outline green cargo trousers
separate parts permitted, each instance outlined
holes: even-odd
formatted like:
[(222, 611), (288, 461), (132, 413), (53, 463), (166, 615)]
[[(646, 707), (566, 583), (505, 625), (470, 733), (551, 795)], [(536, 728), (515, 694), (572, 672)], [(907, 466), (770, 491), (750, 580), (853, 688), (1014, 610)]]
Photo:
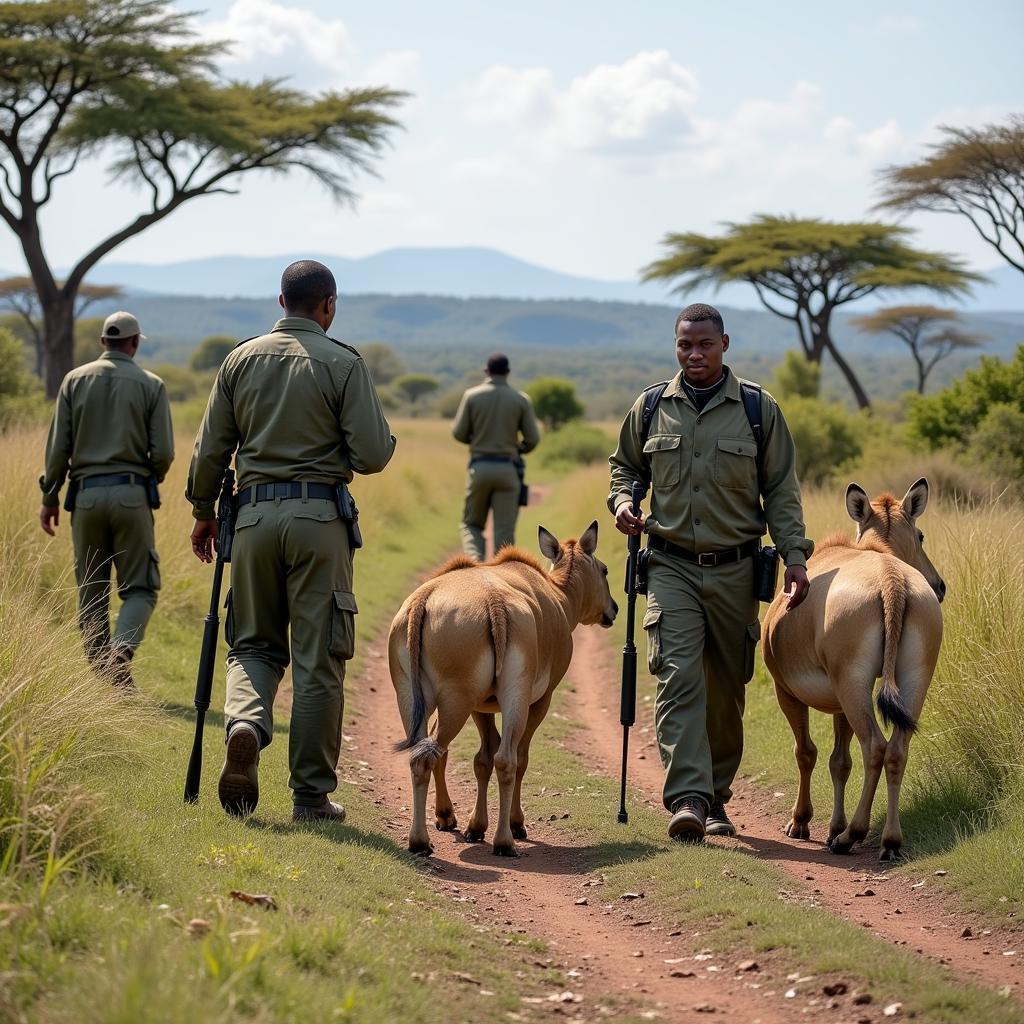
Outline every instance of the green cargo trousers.
[[(113, 486), (99, 486), (79, 490), (71, 517), (76, 579), (79, 596), (79, 621), (89, 662), (101, 662), (111, 646), (125, 647), (134, 652), (141, 642), (156, 603), (160, 584), (159, 558), (155, 547), (153, 514), (149, 507), (145, 488), (135, 483)], [(112, 566), (116, 574), (118, 595), (122, 602), (112, 636), (109, 621)]]
[(648, 603), (643, 625), (647, 633), (649, 671), (658, 678), (655, 708), (656, 733), (665, 772), (663, 802), (670, 811), (682, 796), (695, 793), (709, 802), (728, 801), (744, 748), (742, 719), (745, 703), (745, 686), (753, 674), (755, 648), (761, 634), (751, 558), (707, 569), (671, 555), (651, 551), (648, 576)]
[(228, 643), (225, 718), (227, 728), (241, 720), (255, 725), (265, 747), (273, 737), (273, 703), (286, 666), (292, 661), (293, 698), (289, 740), (290, 787), (296, 805), (314, 806), (337, 788), (336, 768), (340, 754), (345, 664), (354, 654), (356, 604), (352, 590), (352, 561), (347, 532), (333, 500), (294, 498), (243, 505), (238, 510), (231, 559), (231, 589), (228, 594), (225, 630)]
[(469, 467), (461, 534), (464, 553), (482, 562), (486, 557), (484, 530), (489, 510), (493, 510), (494, 552), (498, 551), (502, 546), (514, 544), (515, 527), (519, 509), (520, 482), (516, 467), (511, 461), (501, 462), (472, 459)]

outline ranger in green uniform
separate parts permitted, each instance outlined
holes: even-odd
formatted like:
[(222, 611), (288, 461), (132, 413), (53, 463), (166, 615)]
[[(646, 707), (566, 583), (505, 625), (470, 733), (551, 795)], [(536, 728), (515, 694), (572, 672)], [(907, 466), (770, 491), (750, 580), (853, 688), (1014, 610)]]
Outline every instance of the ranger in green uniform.
[(464, 553), (480, 561), (485, 559), (485, 541), (483, 533), (489, 511), (493, 510), (494, 550), (513, 543), (523, 481), (523, 456), (539, 444), (540, 435), (532, 405), (528, 396), (511, 388), (508, 383), (510, 368), (507, 356), (495, 352), (487, 360), (485, 382), (465, 391), (451, 429), (455, 439), (470, 446), (470, 459), (461, 534)]
[[(608, 503), (621, 533), (648, 533), (648, 603), (643, 625), (647, 633), (649, 669), (658, 679), (655, 713), (657, 737), (666, 774), (662, 799), (673, 815), (668, 834), (680, 840), (701, 841), (705, 834), (733, 835), (736, 831), (725, 810), (742, 753), (745, 685), (753, 675), (755, 647), (760, 635), (753, 560), (767, 527), (786, 565), (785, 586), (791, 608), (807, 595), (806, 560), (814, 548), (805, 533), (792, 437), (776, 401), (764, 391), (760, 393), (762, 480), (758, 473), (758, 446), (742, 400), (740, 382), (722, 362), (730, 343), (719, 312), (706, 304), (694, 304), (681, 311), (676, 321), (676, 353), (682, 371), (666, 386), (645, 432), (643, 420), (646, 392), (637, 399), (622, 425), (617, 449), (611, 458), (611, 487)], [(635, 480), (652, 488), (650, 516), (632, 515), (629, 494)]]
[(396, 445), (363, 360), (354, 349), (325, 335), (336, 314), (337, 288), (331, 270), (316, 261), (299, 261), (284, 270), (279, 301), (285, 313), (269, 334), (242, 343), (229, 354), (219, 370), (195, 445), (186, 492), (197, 519), (190, 539), (196, 556), (208, 562), (218, 534), (213, 505), (234, 452), (239, 486), (227, 618), (226, 758), (219, 785), (221, 803), (230, 814), (245, 814), (257, 805), (259, 750), (272, 742), (273, 702), (284, 671), (291, 659), (294, 693), (288, 746), (294, 819), (344, 819), (345, 809), (328, 798), (337, 787), (336, 767), (340, 752), (345, 664), (354, 654), (353, 544), (358, 528), (348, 516), (347, 485), (355, 474), (379, 473), (389, 463)]
[[(101, 339), (104, 352), (98, 359), (72, 370), (62, 381), (47, 441), (40, 516), (41, 528), (52, 537), (59, 522), (59, 491), (70, 473), (70, 481), (64, 507), (71, 512), (76, 579), (79, 593), (79, 619), (89, 663), (119, 686), (134, 686), (129, 664), (144, 635), (160, 589), (159, 559), (155, 546), (152, 508), (158, 507), (156, 484), (162, 481), (174, 457), (172, 425), (166, 388), (160, 378), (133, 362), (143, 336), (137, 319), (128, 312), (116, 312), (105, 319)], [(116, 573), (121, 609), (112, 635), (108, 616), (112, 565)]]

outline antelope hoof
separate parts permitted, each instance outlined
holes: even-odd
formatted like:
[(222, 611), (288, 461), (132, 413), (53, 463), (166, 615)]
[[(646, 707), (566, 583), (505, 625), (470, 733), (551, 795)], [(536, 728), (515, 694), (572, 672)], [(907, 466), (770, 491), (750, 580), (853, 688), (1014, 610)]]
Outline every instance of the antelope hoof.
[(495, 843), (493, 847), (493, 853), (497, 856), (510, 857), (514, 858), (519, 857), (519, 853), (514, 844), (510, 842), (506, 844), (501, 844)]
[(513, 824), (511, 827), (513, 838), (519, 840), (526, 840), (528, 836), (527, 830), (524, 824)]
[(810, 832), (808, 823), (799, 823), (792, 819), (785, 828), (785, 832), (788, 837), (801, 840), (806, 840), (810, 838)]
[(421, 856), (428, 857), (435, 851), (429, 840), (416, 840), (410, 839), (408, 848), (410, 853)]
[(900, 847), (897, 845), (887, 846), (882, 847), (879, 854), (879, 858), (880, 862), (894, 862), (900, 859)]
[(853, 841), (849, 839), (842, 841), (838, 835), (829, 841), (828, 848), (834, 854), (844, 855), (850, 853), (853, 845)]
[(450, 809), (443, 812), (436, 812), (435, 819), (435, 824), (436, 830), (444, 832), (450, 832), (456, 830), (458, 822), (454, 810)]
[(476, 843), (483, 841), (485, 833), (485, 828), (478, 828), (471, 825), (464, 831), (464, 836), (467, 842)]

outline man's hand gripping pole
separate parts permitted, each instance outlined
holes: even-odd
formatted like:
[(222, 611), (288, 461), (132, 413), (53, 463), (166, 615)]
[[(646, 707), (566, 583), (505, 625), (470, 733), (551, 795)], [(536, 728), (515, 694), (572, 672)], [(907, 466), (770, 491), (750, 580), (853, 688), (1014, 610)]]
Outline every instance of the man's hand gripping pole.
[[(623, 738), (620, 795), (620, 805), (617, 817), (618, 823), (628, 824), (628, 813), (626, 809), (626, 791), (629, 730), (635, 721), (637, 653), (634, 641), (637, 587), (637, 574), (640, 549), (640, 535), (629, 535), (628, 540), (625, 591), (627, 599), (626, 635), (623, 653), (620, 712), (620, 721), (623, 727)], [(634, 482), (631, 491), (631, 513), (638, 518), (644, 491), (642, 483)]]
[(219, 609), (225, 564), (230, 562), (235, 516), (234, 473), (230, 468), (225, 474), (218, 503), (216, 554), (209, 612), (205, 618), (194, 700), (196, 715), (195, 735), (188, 765), (184, 791), (184, 801), (189, 804), (198, 801), (202, 764), (202, 748), (205, 716), (211, 702), (212, 689), (219, 629)]

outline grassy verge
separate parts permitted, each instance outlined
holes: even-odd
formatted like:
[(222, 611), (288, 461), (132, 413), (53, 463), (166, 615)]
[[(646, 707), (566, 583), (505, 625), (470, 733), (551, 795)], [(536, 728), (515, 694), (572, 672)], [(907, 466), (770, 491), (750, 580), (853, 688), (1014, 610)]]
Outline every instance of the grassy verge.
[[(38, 431), (3, 438), (3, 492), (13, 497), (0, 515), (0, 573), (7, 581), (0, 593), (2, 759), (0, 851), (31, 849), (0, 876), (0, 1020), (97, 1021), (477, 1020), (522, 1008), (520, 971), (534, 954), (477, 929), (449, 910), (416, 863), (386, 838), (381, 813), (353, 787), (340, 787), (351, 824), (291, 827), (283, 721), (261, 761), (262, 796), (258, 815), (243, 823), (226, 818), (214, 796), (223, 743), (218, 714), (208, 716), (203, 789), (199, 806), (183, 807), (180, 790), (191, 736), (191, 693), (209, 575), (188, 553), (189, 514), (181, 499), (189, 439), (179, 438), (181, 458), (165, 488), (165, 507), (157, 515), (165, 587), (135, 671), (141, 696), (118, 701), (87, 675), (72, 624), (73, 590), (67, 584), (70, 523), (62, 523), (57, 541), (48, 543), (34, 523), (38, 500), (32, 486), (43, 444)], [(380, 630), (407, 590), (410, 577), (455, 545), (464, 459), (447, 440), (445, 424), (416, 423), (416, 437), (403, 436), (396, 461), (383, 476), (356, 483), (367, 547), (356, 559), (361, 642)], [(230, 897), (232, 891), (272, 896), (279, 910), (263, 910)], [(222, 669), (216, 682), (214, 708), (223, 692)], [(32, 841), (18, 845), (19, 827)]]
[[(969, 906), (1018, 920), (1024, 907), (1024, 806), (1021, 789), (1024, 739), (1024, 579), (1007, 568), (1007, 554), (1024, 546), (1024, 512), (1011, 502), (970, 509), (934, 501), (920, 521), (929, 553), (950, 588), (943, 608), (945, 632), (941, 657), (926, 703), (919, 734), (912, 743), (901, 803), (909, 873), (947, 869), (939, 882), (964, 896)], [(746, 749), (741, 771), (786, 796), (779, 800), (780, 820), (795, 796), (797, 772), (792, 752), (792, 735), (777, 705), (769, 677), (760, 660), (747, 694)], [(602, 523), (598, 554), (608, 562), (613, 586), (617, 589), (626, 548), (604, 507), (608, 473), (593, 465), (553, 482), (551, 499), (528, 516), (521, 534), (529, 537), (537, 520), (559, 535), (579, 533), (595, 515)], [(833, 797), (826, 763), (832, 742), (832, 724), (828, 716), (812, 713), (812, 730), (820, 755), (812, 789), (818, 827), (827, 822)], [(823, 490), (806, 496), (805, 511), (811, 536), (820, 538), (836, 530), (852, 531), (840, 493)], [(854, 742), (854, 771), (847, 790), (849, 807), (855, 802), (861, 783), (861, 763)], [(639, 698), (650, 706), (655, 685), (641, 664)], [(609, 657), (616, 657), (623, 643), (624, 620), (609, 635)], [(874, 805), (875, 833), (884, 819), (885, 794), (881, 786)], [(894, 487), (902, 493), (904, 481), (893, 481)]]

